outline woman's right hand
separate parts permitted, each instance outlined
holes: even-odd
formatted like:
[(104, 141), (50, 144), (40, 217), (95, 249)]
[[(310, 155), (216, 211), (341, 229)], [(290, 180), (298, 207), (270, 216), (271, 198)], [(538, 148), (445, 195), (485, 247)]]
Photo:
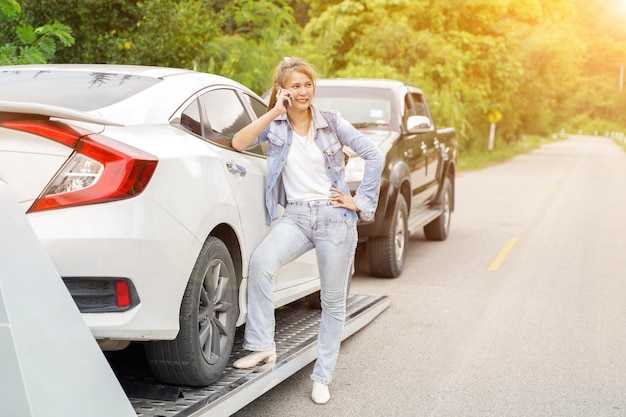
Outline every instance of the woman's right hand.
[(270, 110), (260, 117), (250, 123), (235, 134), (231, 141), (231, 144), (234, 149), (240, 151), (246, 149), (271, 122), (273, 120), (280, 115), (287, 112), (287, 109), (291, 104), (292, 95), (289, 91), (278, 86), (278, 89), (276, 93), (276, 102)]
[(274, 108), (280, 110), (281, 114), (287, 111), (288, 108), (291, 104), (292, 95), (289, 91), (279, 87), (276, 97), (276, 102)]

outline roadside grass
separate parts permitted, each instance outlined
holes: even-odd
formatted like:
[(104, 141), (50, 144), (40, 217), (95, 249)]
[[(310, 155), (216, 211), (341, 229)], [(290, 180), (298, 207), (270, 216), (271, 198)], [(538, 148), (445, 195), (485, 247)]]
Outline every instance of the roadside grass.
[(510, 160), (517, 155), (529, 152), (545, 144), (564, 139), (563, 137), (550, 138), (538, 136), (525, 136), (518, 141), (507, 143), (496, 143), (492, 152), (486, 149), (482, 150), (472, 149), (465, 151), (459, 150), (457, 170), (469, 170), (480, 169)]
[(620, 146), (625, 153), (626, 151), (626, 135), (625, 137), (619, 138), (613, 138), (614, 142)]

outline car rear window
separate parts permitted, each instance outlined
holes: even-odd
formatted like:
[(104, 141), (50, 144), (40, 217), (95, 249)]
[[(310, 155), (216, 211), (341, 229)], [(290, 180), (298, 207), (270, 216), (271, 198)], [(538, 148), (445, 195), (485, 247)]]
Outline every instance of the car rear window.
[(76, 71), (21, 70), (6, 70), (0, 72), (0, 100), (7, 101), (30, 102), (64, 107), (81, 111), (89, 111), (105, 107), (118, 102), (152, 86), (161, 80), (154, 78), (134, 75), (100, 72)]

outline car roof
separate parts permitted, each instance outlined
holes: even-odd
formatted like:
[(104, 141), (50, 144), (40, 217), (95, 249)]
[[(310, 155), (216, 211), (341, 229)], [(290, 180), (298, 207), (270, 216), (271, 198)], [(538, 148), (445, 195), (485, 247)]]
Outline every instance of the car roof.
[(419, 91), (417, 92), (423, 93), (420, 89), (413, 85), (403, 81), (379, 78), (321, 78), (316, 81), (316, 86), (335, 86), (358, 87), (365, 87), (388, 88), (394, 89), (407, 88)]
[(160, 79), (175, 75), (196, 74), (202, 74), (202, 76), (211, 77), (218, 81), (222, 82), (227, 79), (219, 75), (172, 67), (149, 66), (139, 65), (101, 64), (28, 64), (24, 65), (14, 65), (0, 66), (0, 71), (18, 71), (22, 70), (37, 71), (99, 72), (103, 72), (133, 75)]
[[(208, 87), (228, 86), (245, 91), (251, 95), (256, 96), (254, 92), (237, 81), (219, 75), (178, 68), (134, 65), (94, 64), (37, 64), (25, 65), (0, 66), (0, 74), (11, 74), (34, 86), (30, 89), (23, 89), (24, 83), (14, 84), (6, 92), (4, 100), (66, 107), (74, 110), (96, 114), (111, 121), (125, 124), (148, 123), (158, 123), (168, 119), (182, 103), (194, 94)], [(77, 78), (64, 78), (60, 83), (56, 81), (55, 76), (73, 73), (81, 76)], [(78, 88), (70, 87), (70, 91), (62, 89), (73, 85), (73, 79), (77, 80)], [(91, 83), (98, 86), (99, 92), (90, 87)]]

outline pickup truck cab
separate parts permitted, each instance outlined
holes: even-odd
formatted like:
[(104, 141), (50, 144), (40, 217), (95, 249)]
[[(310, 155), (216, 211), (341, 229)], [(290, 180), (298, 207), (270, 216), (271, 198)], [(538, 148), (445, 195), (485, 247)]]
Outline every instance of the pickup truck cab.
[[(454, 209), (455, 174), (457, 155), (455, 132), (453, 128), (437, 128), (423, 93), (419, 88), (401, 81), (382, 79), (319, 79), (316, 83), (316, 94), (313, 102), (319, 108), (338, 110), (342, 116), (377, 144), (386, 156), (386, 162), (382, 173), (379, 203), (374, 221), (358, 223), (359, 246), (366, 246), (367, 256), (370, 272), (374, 276), (392, 278), (400, 275), (404, 266), (408, 242), (410, 234), (422, 229), (427, 240), (440, 241), (445, 240), (449, 234), (451, 215)], [(346, 178), (354, 192), (362, 177), (364, 162), (346, 147), (346, 153), (350, 156), (346, 168)]]

